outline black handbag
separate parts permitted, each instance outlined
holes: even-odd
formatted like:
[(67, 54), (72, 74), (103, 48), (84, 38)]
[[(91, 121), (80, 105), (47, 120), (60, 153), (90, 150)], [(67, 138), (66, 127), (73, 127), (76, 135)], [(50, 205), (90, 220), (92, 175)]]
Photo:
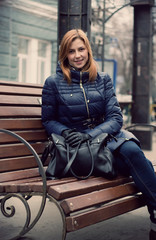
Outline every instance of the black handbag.
[(56, 134), (51, 134), (51, 139), (45, 149), (41, 158), (43, 165), (50, 153), (51, 158), (46, 171), (46, 175), (48, 179), (62, 178), (63, 177), (73, 176), (79, 179), (85, 179), (92, 175), (97, 176), (101, 176), (105, 177), (109, 179), (116, 177), (116, 173), (114, 165), (114, 159), (113, 155), (107, 146), (107, 142), (110, 140), (111, 136), (107, 133), (103, 133), (93, 139), (89, 140), (82, 143), (79, 143), (76, 148), (70, 147), (65, 141), (64, 137)]

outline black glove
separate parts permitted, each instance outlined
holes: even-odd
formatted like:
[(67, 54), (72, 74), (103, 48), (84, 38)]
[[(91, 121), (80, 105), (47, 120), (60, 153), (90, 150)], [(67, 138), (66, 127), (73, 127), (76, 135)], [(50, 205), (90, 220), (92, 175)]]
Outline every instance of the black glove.
[(76, 132), (76, 129), (67, 129), (63, 131), (62, 131), (61, 135), (66, 139), (66, 136), (67, 138), (69, 134), (73, 132)]
[(90, 139), (92, 137), (88, 134), (77, 132), (73, 129), (74, 130), (70, 129), (69, 129), (64, 131), (63, 132), (62, 134), (66, 141), (70, 146), (75, 147), (81, 142), (83, 142)]

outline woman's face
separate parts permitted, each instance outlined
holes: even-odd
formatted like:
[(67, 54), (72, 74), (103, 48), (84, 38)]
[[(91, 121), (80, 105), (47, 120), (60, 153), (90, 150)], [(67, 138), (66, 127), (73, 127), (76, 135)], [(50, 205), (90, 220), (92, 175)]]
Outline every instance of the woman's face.
[(68, 60), (70, 65), (74, 67), (75, 68), (79, 69), (83, 68), (86, 64), (88, 60), (88, 51), (84, 43), (81, 39), (78, 38), (76, 39), (72, 42), (67, 55)]

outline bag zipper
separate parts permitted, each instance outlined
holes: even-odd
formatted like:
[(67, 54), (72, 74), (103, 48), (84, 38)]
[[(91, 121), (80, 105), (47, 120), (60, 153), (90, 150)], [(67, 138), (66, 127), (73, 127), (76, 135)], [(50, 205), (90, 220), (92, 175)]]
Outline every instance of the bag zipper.
[(82, 83), (82, 72), (80, 72), (80, 87), (82, 90), (84, 97), (87, 111), (88, 117), (89, 119), (90, 117), (90, 116), (88, 104), (85, 91)]

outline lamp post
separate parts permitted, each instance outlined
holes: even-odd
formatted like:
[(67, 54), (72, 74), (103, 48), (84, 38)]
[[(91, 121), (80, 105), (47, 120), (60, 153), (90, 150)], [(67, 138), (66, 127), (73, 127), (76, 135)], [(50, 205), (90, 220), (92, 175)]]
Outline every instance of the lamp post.
[(81, 29), (85, 32), (86, 32), (88, 38), (90, 39), (90, 35), (91, 17), (91, 0), (59, 0), (58, 3), (58, 48), (62, 39), (62, 38), (66, 32), (74, 28)]
[(151, 22), (152, 7), (154, 4), (154, 0), (131, 0), (131, 4), (134, 8), (134, 25), (133, 48), (133, 64), (132, 99), (132, 123), (138, 124), (142, 126), (141, 129), (139, 128), (134, 129), (134, 133), (139, 139), (142, 145), (146, 149), (151, 150), (152, 146), (152, 138), (153, 128), (149, 127), (150, 121), (150, 108), (151, 86), (151, 70), (152, 48), (152, 20)]
[(154, 4), (154, 0), (131, 0), (131, 4), (134, 8), (134, 25), (133, 48), (133, 85), (132, 98), (133, 102), (132, 109), (132, 123), (150, 123), (150, 95), (151, 88), (150, 90), (151, 84), (151, 69), (152, 47), (152, 33), (151, 8)]

